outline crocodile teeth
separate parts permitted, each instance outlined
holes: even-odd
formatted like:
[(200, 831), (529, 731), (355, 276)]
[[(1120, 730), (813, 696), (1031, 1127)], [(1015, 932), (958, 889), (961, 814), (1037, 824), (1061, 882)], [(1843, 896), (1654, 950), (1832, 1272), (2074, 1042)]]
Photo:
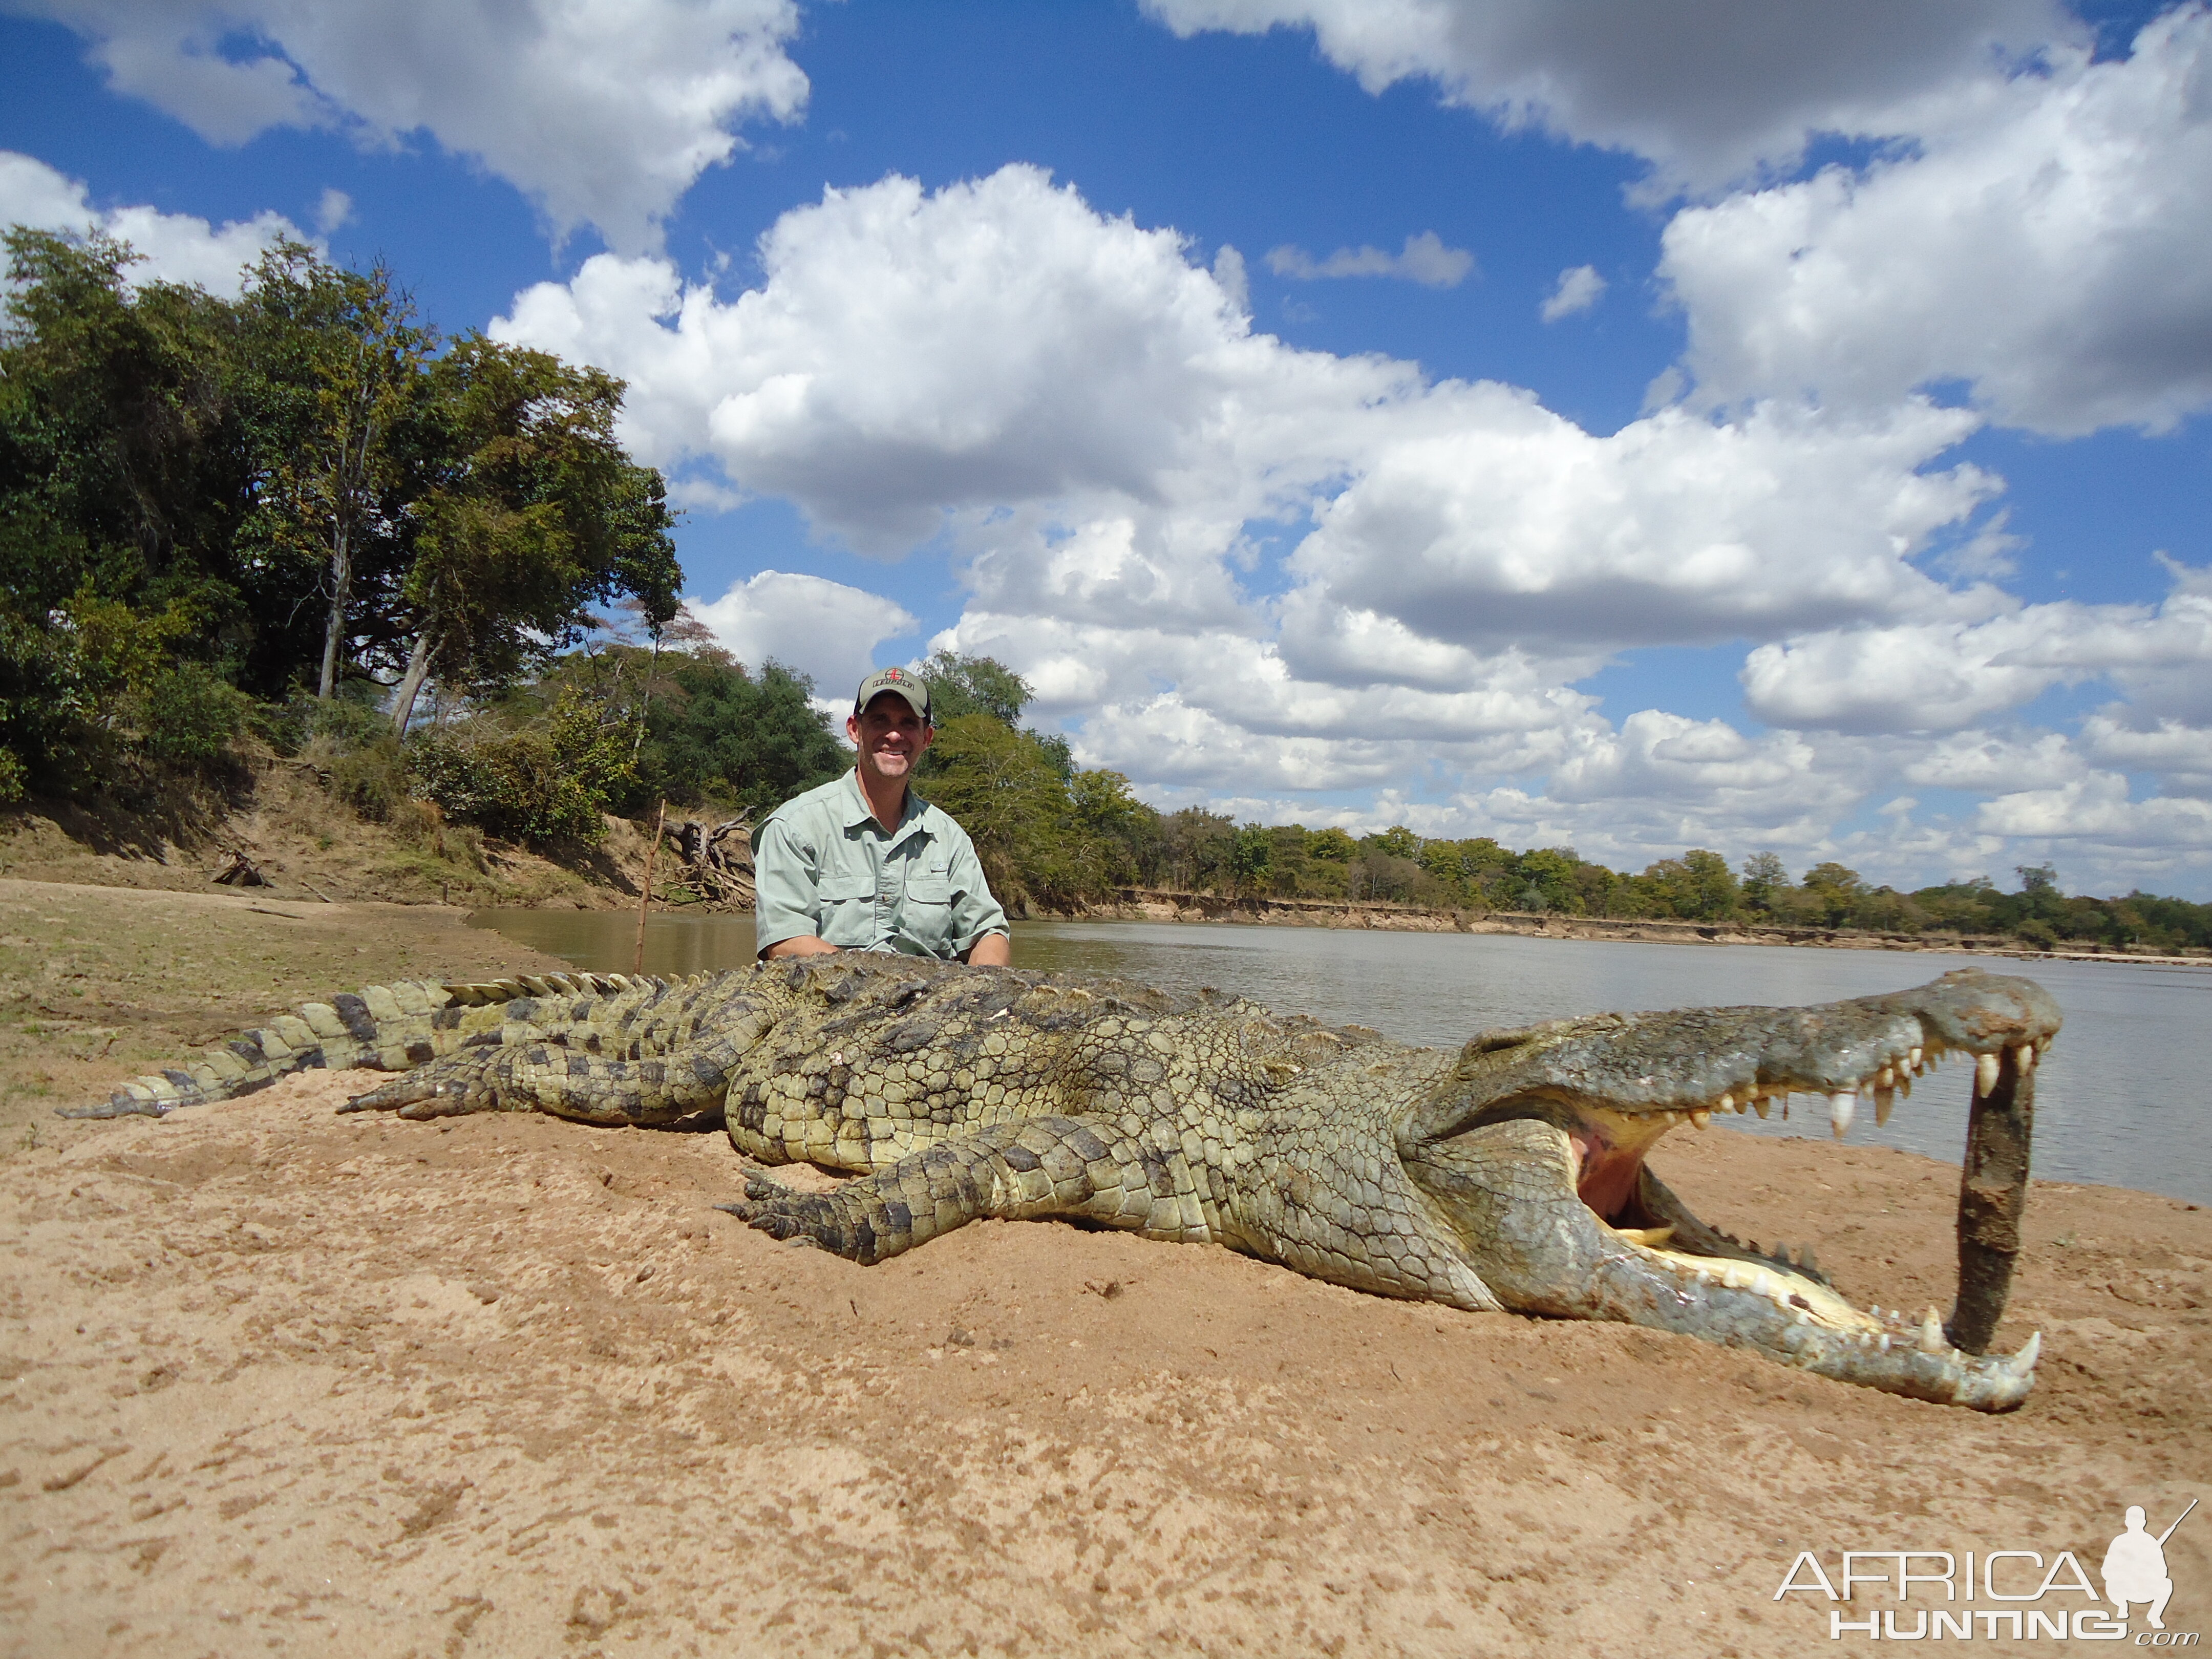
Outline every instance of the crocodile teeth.
[(1718, 1098), (1713, 1109), (1722, 1112), (1728, 1112), (1733, 1109), (1739, 1109), (1731, 1093), (1724, 1092)]
[(2027, 1376), (2032, 1374), (2040, 1352), (2040, 1331), (2033, 1334), (2020, 1351), (2004, 1362), (2006, 1367), (2014, 1376)]
[(1752, 1103), (1759, 1116), (1764, 1121), (1769, 1117), (1771, 1109), (1767, 1100), (1764, 1096), (1754, 1097)]
[(1985, 1097), (1993, 1091), (1998, 1079), (2000, 1062), (1998, 1056), (1993, 1053), (1979, 1054), (1976, 1060), (1976, 1096)]
[(1948, 1346), (1938, 1310), (1931, 1305), (1923, 1315), (1919, 1328), (1917, 1346), (1921, 1352), (1938, 1355), (1945, 1352)]
[(1911, 1089), (1911, 1077), (1910, 1073), (1899, 1073), (1897, 1083), (1898, 1092), (1909, 1098)]
[(1916, 1046), (1910, 1049), (1907, 1057), (1907, 1065), (1917, 1073), (1921, 1067), (1923, 1063), (1923, 1051), (1922, 1048)]
[(1702, 1131), (1709, 1127), (1711, 1118), (1711, 1111), (1705, 1109), (1693, 1109), (1688, 1115), (1695, 1127)]
[(1830, 1096), (1830, 1119), (1832, 1134), (1838, 1139), (1844, 1138), (1851, 1126), (1856, 1111), (1856, 1097), (1855, 1092), (1838, 1091)]
[(2033, 1042), (2019, 1045), (2015, 1051), (2019, 1068), (2023, 1072), (2033, 1070), (2037, 1062), (2037, 1051)]
[(1887, 1353), (1892, 1348), (1893, 1340), (1890, 1334), (1885, 1332), (1880, 1334), (1877, 1340), (1877, 1346), (1881, 1352)]
[(1894, 1102), (1894, 1091), (1889, 1086), (1878, 1086), (1875, 1091), (1875, 1120), (1878, 1127), (1886, 1125), (1891, 1115)]
[(1673, 1237), (1675, 1230), (1673, 1225), (1639, 1229), (1616, 1229), (1620, 1237), (1644, 1248), (1656, 1249), (1666, 1244)]
[(1886, 1090), (1893, 1087), (1895, 1079), (1895, 1071), (1893, 1066), (1885, 1065), (1874, 1078), (1875, 1087), (1879, 1090)]

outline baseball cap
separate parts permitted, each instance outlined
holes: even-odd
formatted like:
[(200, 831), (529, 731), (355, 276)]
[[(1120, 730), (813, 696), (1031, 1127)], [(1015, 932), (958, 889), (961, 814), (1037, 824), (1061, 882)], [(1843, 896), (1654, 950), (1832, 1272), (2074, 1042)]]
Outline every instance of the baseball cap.
[(908, 670), (895, 666), (877, 671), (861, 680), (855, 696), (854, 713), (859, 715), (876, 696), (888, 691), (902, 698), (926, 724), (931, 722), (930, 692), (927, 682)]

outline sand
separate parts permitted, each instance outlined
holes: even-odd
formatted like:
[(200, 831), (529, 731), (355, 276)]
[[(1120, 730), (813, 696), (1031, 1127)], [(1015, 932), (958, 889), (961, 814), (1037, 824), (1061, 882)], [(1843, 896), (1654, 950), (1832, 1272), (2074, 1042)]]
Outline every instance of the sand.
[[(0, 883), (0, 1655), (1077, 1654), (1780, 1655), (1831, 1650), (1826, 1600), (1773, 1595), (1798, 1552), (1888, 1549), (2074, 1551), (2092, 1573), (2130, 1502), (2162, 1525), (2212, 1486), (2207, 1294), (2212, 1213), (2140, 1193), (2038, 1182), (2004, 1347), (2043, 1331), (2041, 1382), (2021, 1412), (1995, 1418), (1849, 1389), (1691, 1341), (1622, 1328), (1468, 1316), (1343, 1291), (1234, 1255), (1047, 1224), (982, 1224), (873, 1270), (767, 1240), (709, 1207), (738, 1190), (738, 1159), (720, 1135), (597, 1129), (509, 1115), (426, 1124), (333, 1114), (362, 1077), (315, 1073), (243, 1101), (152, 1120), (68, 1126), (44, 1114), (141, 1065), (136, 1052), (353, 981), (543, 961), (430, 908), (279, 906)], [(1877, 1146), (1763, 1139), (1718, 1127), (1671, 1134), (1653, 1163), (1710, 1219), (1758, 1238), (1807, 1241), (1854, 1300), (1948, 1306), (1954, 1170)], [(2176, 1632), (2212, 1623), (2212, 1504), (2167, 1544)]]

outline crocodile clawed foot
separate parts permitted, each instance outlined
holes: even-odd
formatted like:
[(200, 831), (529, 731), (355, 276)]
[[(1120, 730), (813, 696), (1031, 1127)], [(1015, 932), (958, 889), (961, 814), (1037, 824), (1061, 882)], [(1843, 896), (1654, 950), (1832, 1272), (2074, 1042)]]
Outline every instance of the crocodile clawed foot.
[(406, 1120), (421, 1121), (498, 1109), (497, 1093), (482, 1088), (476, 1079), (438, 1076), (434, 1071), (408, 1073), (346, 1101), (337, 1109), (342, 1114), (388, 1110)]
[(843, 1230), (836, 1207), (825, 1195), (793, 1192), (766, 1177), (747, 1174), (747, 1199), (716, 1205), (714, 1208), (738, 1218), (751, 1228), (780, 1241), (848, 1254), (836, 1244)]

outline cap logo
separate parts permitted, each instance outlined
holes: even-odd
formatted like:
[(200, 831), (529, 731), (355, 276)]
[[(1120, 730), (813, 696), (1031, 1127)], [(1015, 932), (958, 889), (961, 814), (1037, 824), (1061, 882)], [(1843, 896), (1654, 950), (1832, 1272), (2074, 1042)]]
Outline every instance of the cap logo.
[(887, 691), (893, 691), (908, 702), (917, 714), (926, 720), (929, 718), (930, 695), (927, 684), (896, 666), (875, 671), (863, 679), (855, 697), (854, 714), (860, 714), (872, 697)]

